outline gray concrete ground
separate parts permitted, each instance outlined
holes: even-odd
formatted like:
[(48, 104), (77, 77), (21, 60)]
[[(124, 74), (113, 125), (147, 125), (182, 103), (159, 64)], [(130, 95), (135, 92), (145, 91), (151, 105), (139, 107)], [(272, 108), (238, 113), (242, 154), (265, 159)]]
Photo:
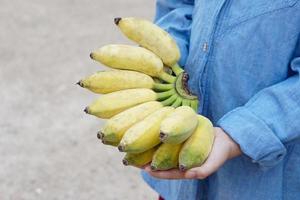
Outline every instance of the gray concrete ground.
[(83, 200), (156, 199), (156, 194), (140, 179), (139, 170), (129, 167), (124, 167), (121, 163), (122, 155), (115, 149), (100, 144), (96, 137), (96, 133), (103, 121), (83, 113), (83, 108), (93, 100), (96, 96), (78, 87), (74, 84), (82, 77), (101, 69), (99, 65), (89, 59), (90, 51), (102, 45), (110, 43), (129, 43), (113, 24), (113, 18), (117, 16), (138, 16), (151, 19), (154, 13), (154, 1), (144, 0), (92, 0), (88, 1), (78, 0), (0, 0), (0, 100), (1, 104), (0, 113), (0, 200)]

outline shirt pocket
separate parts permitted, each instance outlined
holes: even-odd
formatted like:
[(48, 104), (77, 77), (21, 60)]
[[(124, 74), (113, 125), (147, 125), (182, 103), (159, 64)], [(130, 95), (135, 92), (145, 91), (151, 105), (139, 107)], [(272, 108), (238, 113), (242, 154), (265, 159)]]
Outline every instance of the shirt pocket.
[(232, 1), (230, 2), (226, 13), (223, 21), (225, 30), (223, 31), (233, 28), (238, 25), (241, 24), (249, 22), (252, 20), (260, 20), (261, 17), (267, 17), (265, 16), (276, 14), (276, 12), (279, 12), (284, 11), (285, 8), (293, 7), (299, 0), (248, 0), (242, 1)]

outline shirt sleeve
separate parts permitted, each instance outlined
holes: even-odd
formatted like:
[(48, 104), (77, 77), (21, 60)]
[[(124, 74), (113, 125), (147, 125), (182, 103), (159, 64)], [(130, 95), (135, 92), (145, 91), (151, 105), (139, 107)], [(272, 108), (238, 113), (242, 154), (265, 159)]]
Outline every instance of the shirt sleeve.
[(182, 66), (184, 66), (188, 55), (189, 47), (190, 29), (191, 31), (192, 14), (194, 6), (194, 0), (157, 0), (156, 7), (155, 23), (162, 28), (172, 35), (180, 49), (181, 57), (179, 63)]
[(299, 74), (300, 70), (300, 54), (291, 61), (290, 67), (292, 74), (288, 79), (264, 89), (257, 94), (244, 105), (231, 111), (221, 118), (216, 124), (226, 131), (240, 146), (242, 151), (251, 158), (263, 168), (268, 168), (273, 166), (280, 162), (286, 153), (285, 145), (300, 138), (300, 78)]

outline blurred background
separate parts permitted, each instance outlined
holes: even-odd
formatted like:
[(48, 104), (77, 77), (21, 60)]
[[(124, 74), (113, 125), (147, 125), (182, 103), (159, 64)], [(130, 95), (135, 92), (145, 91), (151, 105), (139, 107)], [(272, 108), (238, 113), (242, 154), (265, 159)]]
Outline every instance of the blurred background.
[(131, 200), (135, 199), (152, 200), (157, 198), (156, 194), (142, 181), (139, 170), (123, 166), (121, 162), (123, 155), (114, 148), (102, 145), (96, 138), (96, 134), (103, 122), (97, 118), (84, 114), (83, 109), (97, 96), (75, 85), (78, 80), (103, 68), (89, 58), (90, 51), (105, 44), (112, 43), (129, 43), (113, 23), (113, 18), (120, 16), (136, 16), (149, 19), (153, 19), (155, 1), (143, 0), (92, 0), (88, 1), (78, 0), (0, 0), (0, 100), (1, 104), (0, 115), (0, 200), (30, 200), (34, 199), (59, 200)]

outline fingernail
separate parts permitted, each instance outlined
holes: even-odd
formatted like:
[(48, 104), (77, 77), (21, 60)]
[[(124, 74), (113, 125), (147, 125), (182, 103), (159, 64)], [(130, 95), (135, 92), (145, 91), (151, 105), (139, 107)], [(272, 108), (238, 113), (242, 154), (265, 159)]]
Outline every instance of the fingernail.
[(186, 178), (196, 178), (196, 172), (194, 171), (187, 171), (185, 174)]

